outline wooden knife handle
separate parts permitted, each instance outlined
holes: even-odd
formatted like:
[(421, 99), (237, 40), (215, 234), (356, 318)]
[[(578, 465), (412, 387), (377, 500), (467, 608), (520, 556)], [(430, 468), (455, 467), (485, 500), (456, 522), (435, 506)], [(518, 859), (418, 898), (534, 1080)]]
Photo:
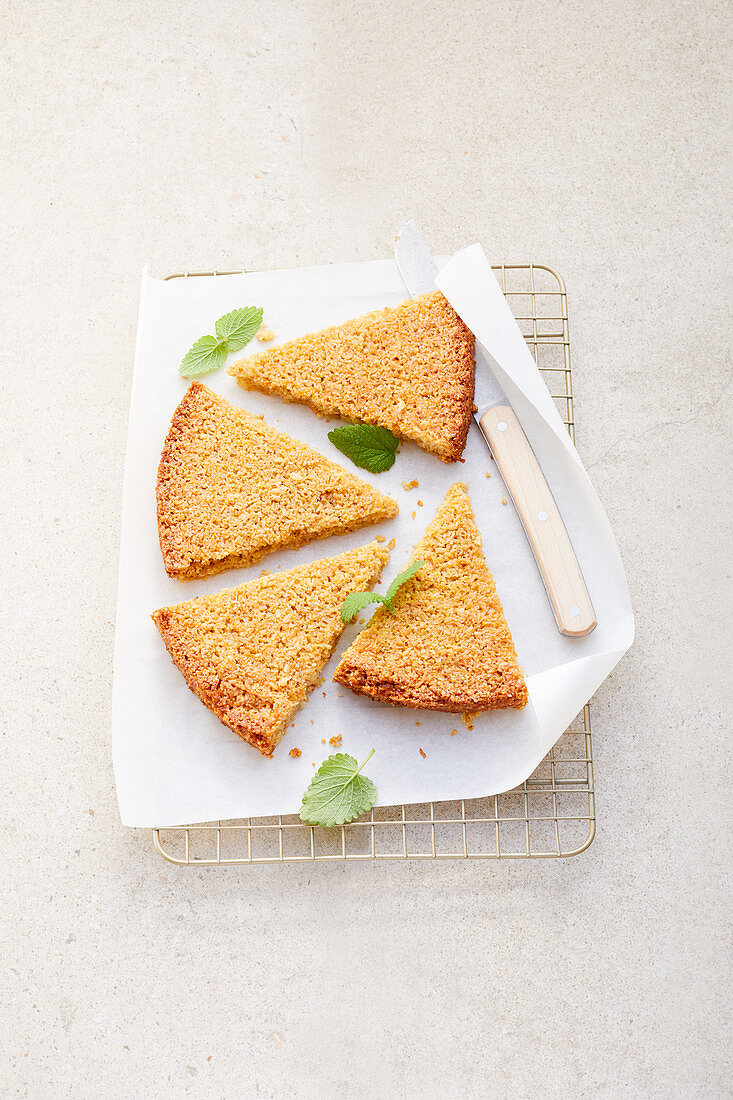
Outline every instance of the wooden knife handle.
[(480, 417), (480, 426), (515, 505), (534, 555), (560, 632), (571, 637), (581, 637), (590, 633), (597, 624), (595, 613), (571, 542), (552, 494), (527, 438), (510, 406), (493, 406)]

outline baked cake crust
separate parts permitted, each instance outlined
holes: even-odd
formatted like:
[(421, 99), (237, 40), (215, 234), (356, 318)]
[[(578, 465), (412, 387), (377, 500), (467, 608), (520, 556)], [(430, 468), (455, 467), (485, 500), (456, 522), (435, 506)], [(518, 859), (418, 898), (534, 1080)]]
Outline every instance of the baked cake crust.
[(344, 627), (340, 615), (341, 604), (350, 591), (372, 587), (389, 557), (389, 551), (376, 541), (372, 544), (280, 573), (268, 575), (234, 588), (155, 611), (152, 617), (172, 658), (192, 691), (229, 728), (265, 756), (271, 756), (295, 711), (302, 705), (333, 650)]
[(394, 705), (452, 712), (471, 712), (502, 708), (523, 708), (528, 700), (527, 689), (492, 575), (487, 567), (466, 486), (456, 483), (451, 488), (411, 559), (426, 562), (416, 579), (399, 590), (395, 603), (395, 618), (380, 608), (342, 657), (333, 678), (357, 693)]
[(160, 459), (156, 489), (159, 541), (167, 575), (185, 580), (254, 564), (272, 550), (297, 548), (314, 539), (346, 533), (395, 516), (398, 505), (367, 483), (308, 447), (267, 425), (263, 420), (232, 404), (199, 383), (194, 381), (175, 410)]
[(450, 463), (460, 458), (466, 443), (474, 399), (474, 337), (439, 290), (401, 303), (400, 307), (383, 309), (235, 362), (228, 370), (242, 386), (305, 404), (320, 415), (379, 424)]

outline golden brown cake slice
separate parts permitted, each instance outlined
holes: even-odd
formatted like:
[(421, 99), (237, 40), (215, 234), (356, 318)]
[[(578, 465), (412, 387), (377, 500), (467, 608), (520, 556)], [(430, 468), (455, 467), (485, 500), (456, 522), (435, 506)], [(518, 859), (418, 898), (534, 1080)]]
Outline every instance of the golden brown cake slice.
[(156, 611), (152, 616), (169, 652), (193, 692), (227, 726), (266, 756), (271, 756), (295, 710), (304, 702), (308, 691), (329, 658), (343, 628), (339, 610), (348, 592), (374, 584), (390, 554), (376, 541), (370, 545), (277, 574), (265, 576), (231, 589)]
[(394, 501), (312, 449), (270, 427), (261, 419), (236, 406), (194, 381), (175, 411), (160, 460), (156, 492), (159, 539), (166, 571), (171, 578), (190, 579), (252, 564), (272, 550), (298, 547), (314, 539), (349, 532), (394, 516), (399, 508)]
[(305, 403), (322, 416), (337, 415), (346, 420), (377, 423), (448, 462), (459, 459), (466, 443), (474, 396), (474, 338), (439, 290), (407, 301), (396, 308), (386, 308), (236, 362), (228, 369), (243, 387), (279, 396), (285, 400)]
[(450, 489), (411, 559), (426, 562), (416, 579), (399, 590), (395, 603), (395, 618), (381, 607), (344, 654), (333, 678), (356, 692), (390, 704), (454, 712), (470, 712), (500, 708), (522, 708), (527, 702), (527, 690), (492, 575), (487, 567), (466, 487), (457, 482)]

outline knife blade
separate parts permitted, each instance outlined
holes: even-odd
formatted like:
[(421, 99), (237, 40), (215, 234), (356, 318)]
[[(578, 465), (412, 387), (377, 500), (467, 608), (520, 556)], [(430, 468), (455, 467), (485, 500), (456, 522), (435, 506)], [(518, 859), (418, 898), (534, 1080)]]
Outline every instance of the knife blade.
[[(496, 377), (482, 346), (475, 344), (475, 419), (493, 456), (524, 529), (545, 587), (558, 629), (569, 638), (587, 636), (597, 625), (596, 615), (573, 547), (556, 503), (531, 446), (512, 407)], [(416, 223), (411, 219), (398, 232), (395, 242), (395, 257), (398, 269), (412, 298), (434, 290), (438, 268)]]

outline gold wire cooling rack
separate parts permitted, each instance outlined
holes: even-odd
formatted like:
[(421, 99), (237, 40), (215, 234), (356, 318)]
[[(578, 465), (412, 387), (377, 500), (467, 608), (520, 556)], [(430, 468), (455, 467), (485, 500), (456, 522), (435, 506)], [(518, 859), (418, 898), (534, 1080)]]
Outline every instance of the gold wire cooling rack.
[[(329, 829), (304, 825), (297, 815), (212, 822), (193, 826), (153, 829), (154, 846), (163, 858), (174, 864), (202, 866), (277, 863), (442, 859), (556, 858), (576, 855), (587, 849), (596, 834), (590, 709), (587, 704), (531, 776), (515, 790), (483, 798), (376, 808), (350, 824)], [(492, 265), (534, 357), (573, 440), (575, 435), (566, 288), (562, 277), (548, 266), (528, 263)], [(169, 275), (170, 279), (241, 273), (213, 271)]]

